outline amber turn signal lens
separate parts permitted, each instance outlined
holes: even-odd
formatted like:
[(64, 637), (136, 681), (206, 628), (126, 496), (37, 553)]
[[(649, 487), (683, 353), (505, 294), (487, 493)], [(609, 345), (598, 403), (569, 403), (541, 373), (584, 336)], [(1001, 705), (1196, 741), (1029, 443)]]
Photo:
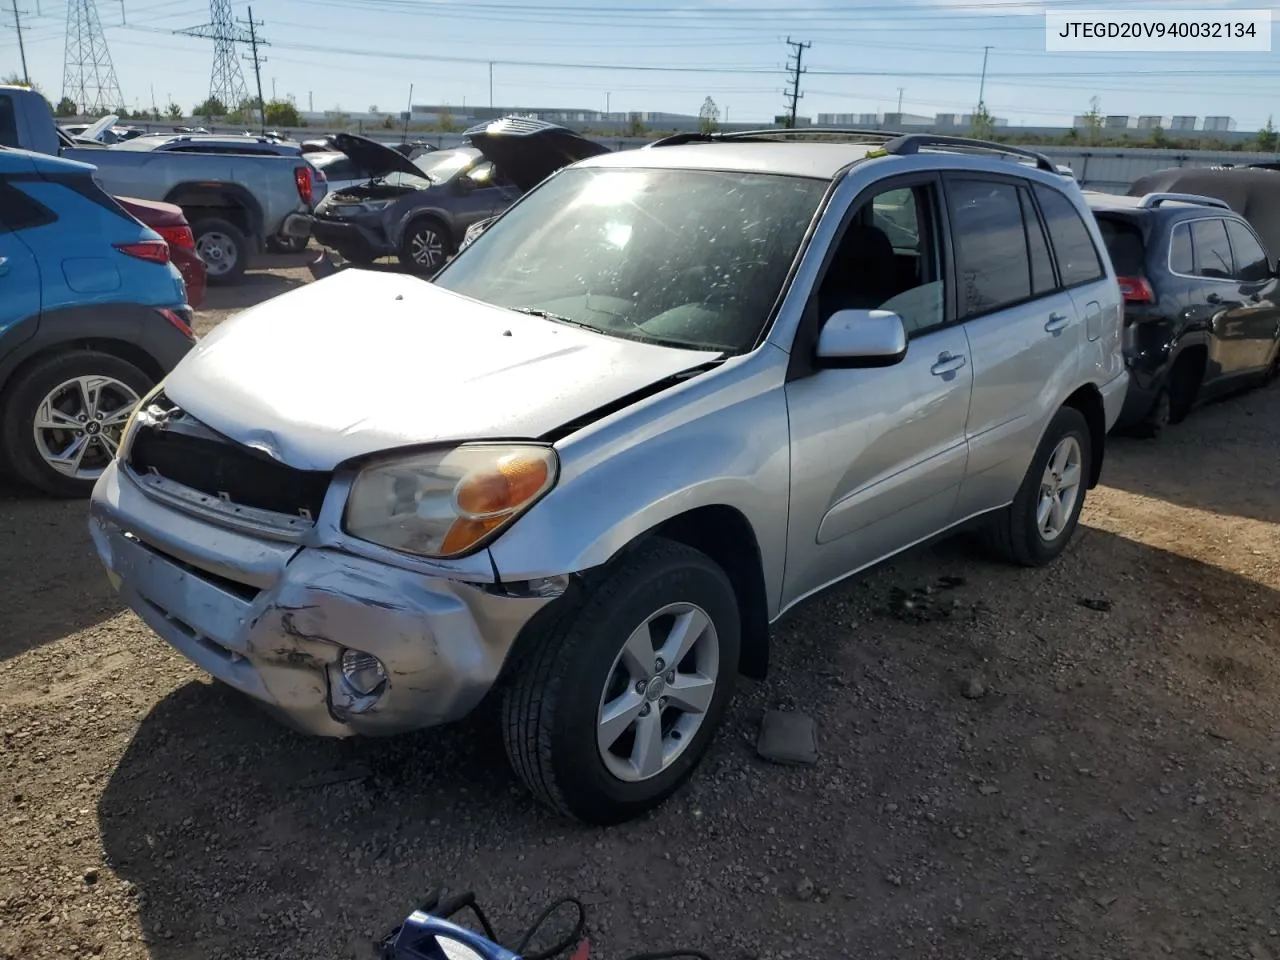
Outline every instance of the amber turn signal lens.
[(501, 516), (523, 505), (543, 491), (548, 483), (550, 473), (548, 460), (524, 454), (514, 454), (502, 458), (490, 469), (473, 473), (460, 481), (455, 492), (455, 503), (458, 511), (466, 520), (485, 520)]

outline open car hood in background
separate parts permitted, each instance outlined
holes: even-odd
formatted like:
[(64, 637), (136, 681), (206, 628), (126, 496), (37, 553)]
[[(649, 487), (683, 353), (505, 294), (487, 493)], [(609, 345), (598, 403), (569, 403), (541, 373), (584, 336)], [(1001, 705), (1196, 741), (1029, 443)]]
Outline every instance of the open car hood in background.
[(1199, 168), (1170, 168), (1147, 175), (1136, 180), (1127, 191), (1129, 196), (1141, 196), (1151, 193), (1179, 193), (1211, 197), (1224, 201), (1237, 213), (1249, 221), (1261, 238), (1273, 263), (1280, 254), (1280, 172), (1261, 168), (1232, 168), (1219, 170)]
[(423, 178), (423, 173), (405, 155), (394, 149), (362, 136), (340, 133), (329, 138), (335, 148), (351, 159), (356, 166), (372, 179), (381, 178), (393, 173), (402, 173)]
[(491, 161), (524, 193), (561, 168), (583, 159), (609, 152), (608, 148), (586, 138), (567, 128), (545, 121), (520, 117), (509, 117), (477, 125), (465, 131), (464, 137)]

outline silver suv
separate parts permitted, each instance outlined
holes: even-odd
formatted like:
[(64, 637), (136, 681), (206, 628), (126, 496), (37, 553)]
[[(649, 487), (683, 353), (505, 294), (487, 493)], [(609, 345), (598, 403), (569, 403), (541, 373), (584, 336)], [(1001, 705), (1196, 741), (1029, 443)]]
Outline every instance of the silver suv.
[(91, 532), (121, 596), (155, 631), (202, 668), (313, 735), (389, 734), (459, 719), (492, 693), (502, 709), (509, 761), (539, 800), (588, 822), (620, 822), (660, 803), (694, 771), (726, 709), (737, 674), (764, 677), (772, 622), (804, 598), (915, 544), (976, 521), (1008, 560), (1035, 567), (1065, 550), (1125, 395), (1119, 286), (1080, 191), (1042, 157), (984, 144), (922, 136), (818, 142), (757, 133), (608, 154), (567, 167), (522, 198), (433, 281), (351, 268), (232, 318), (203, 340), (140, 406), (93, 497)]

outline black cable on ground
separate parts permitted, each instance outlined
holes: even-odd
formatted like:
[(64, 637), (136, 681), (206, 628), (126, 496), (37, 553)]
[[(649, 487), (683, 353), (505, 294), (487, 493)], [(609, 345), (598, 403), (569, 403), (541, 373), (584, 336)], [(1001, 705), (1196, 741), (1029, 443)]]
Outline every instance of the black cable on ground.
[[(553, 902), (544, 908), (525, 933), (513, 951), (525, 960), (550, 960), (564, 953), (577, 945), (583, 938), (586, 921), (585, 907), (581, 901), (571, 896), (565, 896)], [(543, 924), (557, 911), (567, 904), (572, 904), (576, 909), (578, 917), (571, 933), (552, 947), (537, 953), (524, 953), (527, 947)]]

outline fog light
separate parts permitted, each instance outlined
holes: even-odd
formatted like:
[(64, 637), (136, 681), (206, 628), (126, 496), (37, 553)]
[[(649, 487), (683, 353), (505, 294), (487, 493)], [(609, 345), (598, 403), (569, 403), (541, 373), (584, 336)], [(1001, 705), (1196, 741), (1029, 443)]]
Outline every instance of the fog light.
[(386, 680), (386, 671), (379, 659), (370, 654), (355, 650), (348, 649), (343, 651), (341, 659), (341, 669), (344, 679), (354, 692), (361, 696), (368, 696), (376, 693)]

